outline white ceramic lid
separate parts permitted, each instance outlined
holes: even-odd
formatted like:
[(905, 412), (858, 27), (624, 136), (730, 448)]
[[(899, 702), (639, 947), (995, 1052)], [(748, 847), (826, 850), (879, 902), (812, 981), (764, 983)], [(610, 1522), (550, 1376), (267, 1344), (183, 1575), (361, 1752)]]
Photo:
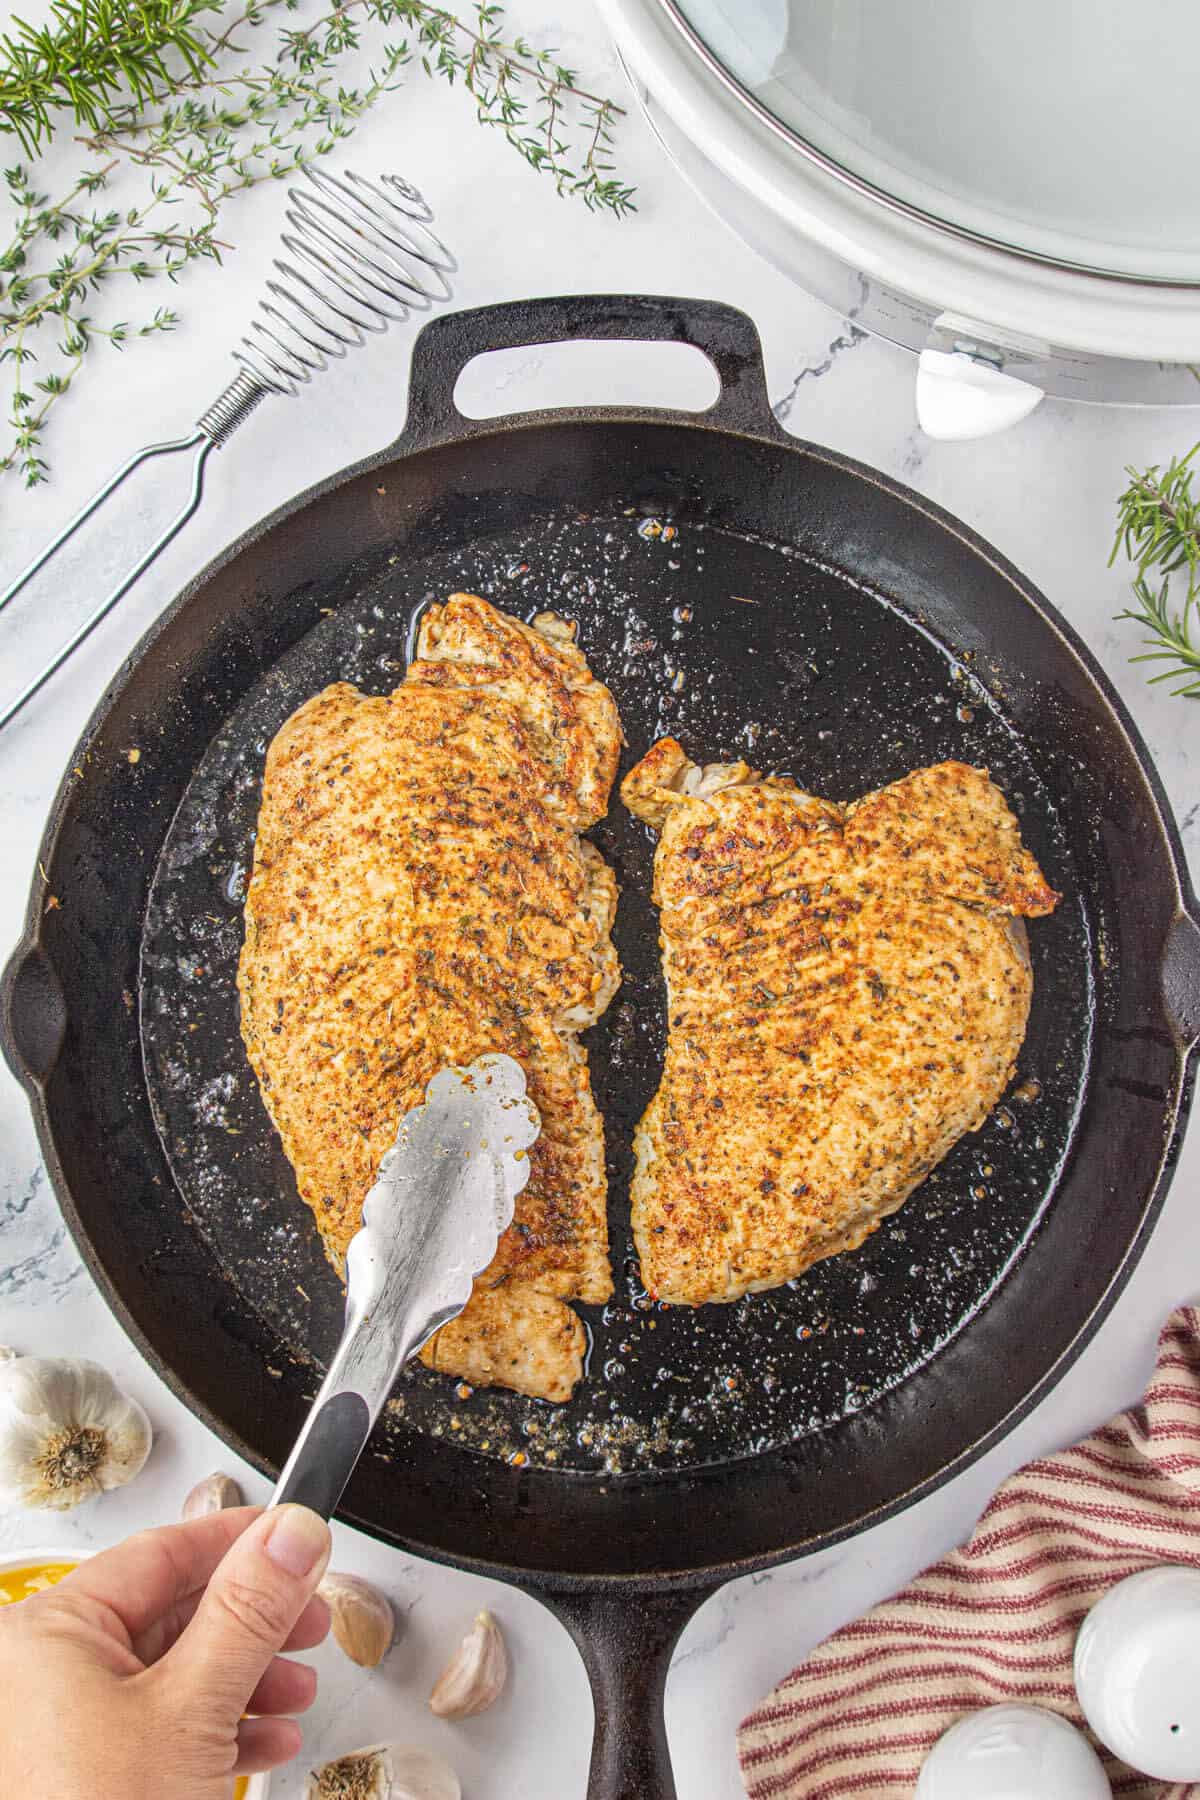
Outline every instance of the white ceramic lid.
[(921, 1770), (914, 1800), (1112, 1800), (1110, 1785), (1097, 1755), (1081, 1734), (1060, 1716), (1027, 1705), (1002, 1705), (966, 1714), (937, 1741)]
[[(917, 214), (884, 205), (864, 187), (854, 186), (796, 147), (796, 140), (749, 100), (714, 57), (704, 53), (678, 10), (679, 0), (597, 0), (630, 72), (681, 135), (701, 152), (731, 187), (752, 194), (758, 213), (776, 216), (779, 232), (808, 240), (882, 289), (906, 295), (962, 322), (977, 337), (1044, 356), (1057, 352), (1188, 365), (1200, 363), (1200, 286), (1147, 285), (1133, 278), (1096, 275), (1013, 254), (981, 240), (935, 227)], [(738, 19), (740, 0), (721, 0)]]
[(804, 145), (878, 194), (952, 228), (1057, 263), (1146, 280), (1200, 282), (1200, 211), (1195, 198), (1195, 170), (1200, 159), (1200, 111), (1195, 74), (1200, 64), (1200, 9), (1193, 0), (1158, 0), (1136, 7), (1122, 0), (1008, 0), (1003, 8), (945, 0), (688, 0), (666, 0), (748, 98)]
[(1136, 1574), (1109, 1590), (1084, 1620), (1076, 1644), (1074, 1670), (1079, 1699), (1092, 1730), (1113, 1752), (1136, 1769), (1167, 1783), (1200, 1782), (1200, 1570), (1167, 1565)]

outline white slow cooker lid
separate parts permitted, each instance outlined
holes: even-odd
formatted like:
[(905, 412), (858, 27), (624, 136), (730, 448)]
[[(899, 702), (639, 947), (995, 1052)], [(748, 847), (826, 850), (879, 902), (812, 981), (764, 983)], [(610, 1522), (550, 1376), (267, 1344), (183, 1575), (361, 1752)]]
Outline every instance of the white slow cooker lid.
[(750, 102), (839, 172), (934, 222), (1052, 262), (1149, 281), (1200, 282), (1200, 222), (1195, 173), (1200, 160), (1200, 9), (1195, 0), (1007, 0), (1003, 7), (956, 0), (672, 0), (670, 5)]
[[(995, 245), (979, 235), (945, 229), (913, 209), (884, 203), (861, 182), (845, 180), (822, 158), (800, 152), (793, 134), (745, 94), (713, 48), (705, 45), (679, 9), (682, 0), (597, 0), (632, 71), (680, 129), (725, 176), (778, 216), (781, 230), (798, 231), (865, 276), (941, 310), (967, 330), (972, 322), (1032, 354), (1056, 346), (1091, 355), (1189, 365), (1200, 363), (1200, 286), (1148, 282), (1132, 274), (1096, 274)], [(728, 29), (758, 12), (770, 0), (719, 0)], [(709, 12), (708, 27), (727, 55), (732, 53)], [(1075, 0), (1074, 14), (1085, 21), (1094, 0)], [(1148, 12), (1174, 5), (1176, 0), (1148, 0)], [(1042, 0), (1046, 10), (1064, 6), (1067, 0)], [(843, 0), (882, 7), (890, 0)], [(758, 56), (770, 47), (759, 40)]]

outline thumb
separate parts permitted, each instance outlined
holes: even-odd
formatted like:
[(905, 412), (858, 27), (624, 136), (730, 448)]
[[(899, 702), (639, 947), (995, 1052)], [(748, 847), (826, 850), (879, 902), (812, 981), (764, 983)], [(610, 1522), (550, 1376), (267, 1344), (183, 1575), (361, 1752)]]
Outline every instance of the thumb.
[(236, 1723), (273, 1658), (285, 1642), (323, 1576), (330, 1555), (331, 1537), (328, 1525), (318, 1514), (301, 1505), (289, 1504), (265, 1512), (236, 1541), (218, 1565), (191, 1622), (158, 1667), (171, 1683), (181, 1685), (191, 1709), (201, 1700), (218, 1716)]

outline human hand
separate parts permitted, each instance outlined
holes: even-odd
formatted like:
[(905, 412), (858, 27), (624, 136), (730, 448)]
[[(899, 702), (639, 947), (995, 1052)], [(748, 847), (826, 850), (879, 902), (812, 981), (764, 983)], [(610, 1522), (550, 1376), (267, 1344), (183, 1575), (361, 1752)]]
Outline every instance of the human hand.
[(0, 1795), (27, 1800), (230, 1800), (234, 1776), (267, 1770), (294, 1757), (301, 1744), (301, 1729), (289, 1715), (307, 1709), (316, 1694), (315, 1671), (276, 1653), (313, 1648), (327, 1633), (330, 1615), (315, 1591), (329, 1559), (330, 1532), (323, 1520), (303, 1506), (289, 1505), (267, 1512), (242, 1507), (141, 1534), (83, 1563), (56, 1586), (0, 1611), (0, 1694), (4, 1695), (5, 1725), (0, 1737)]

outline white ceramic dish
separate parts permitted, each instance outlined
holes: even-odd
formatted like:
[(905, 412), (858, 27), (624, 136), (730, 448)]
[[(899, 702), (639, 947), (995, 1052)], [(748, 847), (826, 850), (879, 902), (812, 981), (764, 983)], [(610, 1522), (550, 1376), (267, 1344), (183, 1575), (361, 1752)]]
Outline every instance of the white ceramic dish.
[[(1143, 403), (1198, 403), (1200, 396), (1192, 366), (1200, 362), (1200, 282), (1178, 286), (1115, 269), (1102, 275), (985, 240), (996, 221), (980, 206), (977, 237), (961, 227), (962, 201), (939, 223), (894, 198), (888, 199), (811, 147), (807, 153), (689, 26), (676, 0), (599, 0), (647, 116), (687, 178), (726, 221), (795, 279), (864, 326), (919, 353), (919, 410), (934, 436), (970, 436), (1001, 428), (1030, 410), (1046, 391), (1072, 399)], [(756, 0), (736, 16), (744, 74), (754, 58), (750, 18), (770, 22), (773, 0)], [(761, 92), (768, 92), (780, 34), (767, 32), (759, 54)], [(872, 24), (872, 0), (860, 0), (852, 10)], [(723, 42), (710, 22), (709, 43)], [(959, 373), (961, 392), (947, 393)]]

